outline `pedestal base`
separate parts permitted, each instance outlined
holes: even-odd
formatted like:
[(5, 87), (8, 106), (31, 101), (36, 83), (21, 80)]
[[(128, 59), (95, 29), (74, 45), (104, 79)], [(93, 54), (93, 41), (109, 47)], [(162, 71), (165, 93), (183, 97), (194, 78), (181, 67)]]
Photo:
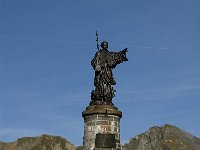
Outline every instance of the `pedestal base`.
[(121, 149), (120, 142), (120, 119), (122, 116), (122, 112), (118, 110), (118, 108), (112, 105), (95, 105), (91, 106), (88, 106), (85, 111), (82, 112), (82, 116), (84, 117), (85, 126), (84, 129), (84, 141), (83, 145), (85, 150), (119, 150)]

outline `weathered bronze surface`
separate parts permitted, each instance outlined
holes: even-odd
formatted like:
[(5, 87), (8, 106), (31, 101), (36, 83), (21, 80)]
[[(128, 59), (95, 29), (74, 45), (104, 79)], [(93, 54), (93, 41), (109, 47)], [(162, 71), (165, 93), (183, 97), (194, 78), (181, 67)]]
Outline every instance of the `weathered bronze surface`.
[(113, 105), (112, 100), (112, 99), (115, 95), (114, 93), (115, 91), (112, 86), (113, 85), (117, 84), (116, 83), (113, 77), (112, 70), (113, 69), (119, 64), (125, 61), (129, 61), (128, 60), (126, 57), (127, 48), (118, 52), (112, 52), (108, 51), (108, 42), (104, 41), (101, 44), (102, 49), (98, 50), (95, 55), (91, 62), (91, 66), (92, 65), (95, 72), (94, 84), (95, 88), (96, 89), (91, 92), (91, 100), (90, 105), (103, 105), (101, 104), (108, 105)]
[(98, 133), (97, 135), (96, 133), (95, 147), (98, 148), (116, 148), (116, 143), (115, 134), (104, 134)]

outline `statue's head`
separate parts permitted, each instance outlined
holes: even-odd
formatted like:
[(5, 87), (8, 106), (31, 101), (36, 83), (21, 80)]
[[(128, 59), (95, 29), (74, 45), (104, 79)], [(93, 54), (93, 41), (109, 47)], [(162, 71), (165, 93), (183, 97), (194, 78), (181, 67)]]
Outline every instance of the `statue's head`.
[(101, 47), (106, 50), (107, 50), (108, 46), (108, 42), (104, 41), (101, 43)]

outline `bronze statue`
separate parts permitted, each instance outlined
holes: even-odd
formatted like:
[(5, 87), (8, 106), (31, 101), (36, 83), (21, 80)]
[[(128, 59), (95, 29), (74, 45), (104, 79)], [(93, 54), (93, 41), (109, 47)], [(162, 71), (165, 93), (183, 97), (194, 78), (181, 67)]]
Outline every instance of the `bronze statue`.
[[(127, 48), (124, 49), (124, 50), (117, 52), (112, 52), (108, 51), (108, 42), (104, 41), (101, 44), (101, 49), (96, 52), (95, 57), (92, 59), (91, 64), (92, 65), (95, 72), (94, 84), (95, 88), (96, 89), (91, 92), (91, 100), (90, 105), (99, 105), (104, 104), (109, 105), (113, 105), (112, 100), (112, 99), (115, 95), (114, 93), (115, 91), (112, 86), (113, 85), (117, 84), (116, 83), (113, 77), (112, 70), (114, 68), (119, 64), (123, 62), (124, 61), (128, 61), (128, 59), (126, 57)], [(98, 44), (97, 42), (97, 46), (98, 48)]]

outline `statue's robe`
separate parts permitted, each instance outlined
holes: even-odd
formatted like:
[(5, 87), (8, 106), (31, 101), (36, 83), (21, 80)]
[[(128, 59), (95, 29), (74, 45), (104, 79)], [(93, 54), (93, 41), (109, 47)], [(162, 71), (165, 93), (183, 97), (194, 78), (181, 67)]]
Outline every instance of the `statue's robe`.
[(114, 91), (111, 85), (115, 85), (116, 83), (113, 77), (112, 70), (112, 69), (116, 67), (117, 64), (119, 64), (124, 61), (127, 61), (127, 59), (125, 55), (125, 52), (121, 51), (117, 52), (110, 52), (107, 50), (101, 49), (96, 53), (94, 58), (92, 59), (91, 64), (93, 67), (95, 71), (95, 73), (94, 86), (96, 87), (95, 91), (92, 92), (92, 99), (95, 100), (108, 101), (112, 101), (112, 99), (114, 96)]

